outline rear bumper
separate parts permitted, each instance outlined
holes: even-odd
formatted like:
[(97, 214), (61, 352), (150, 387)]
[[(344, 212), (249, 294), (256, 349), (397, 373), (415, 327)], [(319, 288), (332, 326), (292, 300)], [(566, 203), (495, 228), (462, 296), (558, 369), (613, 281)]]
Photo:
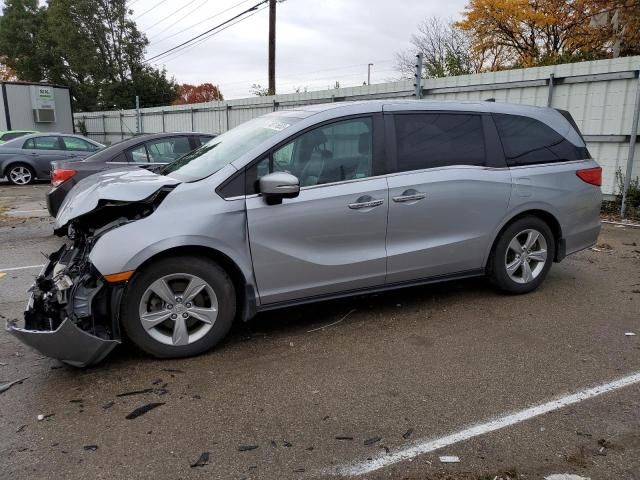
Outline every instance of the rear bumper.
[(87, 333), (76, 326), (68, 317), (56, 329), (48, 331), (36, 330), (30, 330), (18, 327), (16, 322), (8, 321), (6, 327), (9, 332), (27, 345), (46, 356), (57, 359), (63, 362), (76, 367), (84, 367), (98, 363), (106, 357), (120, 342), (116, 340), (106, 340)]
[(62, 185), (53, 188), (47, 192), (46, 197), (46, 204), (50, 215), (55, 218), (63, 201), (69, 191), (65, 188), (63, 183)]

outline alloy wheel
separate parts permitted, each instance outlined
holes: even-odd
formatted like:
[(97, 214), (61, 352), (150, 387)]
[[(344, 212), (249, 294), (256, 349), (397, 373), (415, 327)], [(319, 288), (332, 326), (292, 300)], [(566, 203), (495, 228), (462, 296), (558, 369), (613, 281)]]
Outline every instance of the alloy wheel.
[(14, 184), (21, 185), (26, 185), (30, 183), (32, 179), (32, 174), (29, 168), (19, 165), (12, 168), (9, 173), (9, 177)]
[(183, 273), (178, 273), (164, 276), (156, 280), (147, 288), (142, 296), (139, 306), (139, 318), (144, 329), (153, 339), (166, 345), (181, 346), (192, 344), (206, 335), (214, 325), (218, 314), (218, 300), (212, 287), (203, 279), (195, 275)]
[(546, 264), (548, 255), (546, 239), (542, 233), (534, 229), (526, 229), (517, 234), (511, 241), (508, 246), (505, 256), (505, 267), (508, 275), (515, 283), (524, 284), (534, 281), (542, 272)]

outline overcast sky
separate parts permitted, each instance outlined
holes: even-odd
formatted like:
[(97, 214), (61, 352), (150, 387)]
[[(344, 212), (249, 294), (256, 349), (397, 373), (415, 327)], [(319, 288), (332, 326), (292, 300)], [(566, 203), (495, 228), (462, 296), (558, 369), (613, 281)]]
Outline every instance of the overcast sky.
[[(276, 76), (278, 93), (293, 92), (295, 87), (306, 87), (310, 90), (323, 89), (339, 80), (341, 86), (361, 85), (366, 79), (368, 63), (373, 63), (371, 83), (379, 83), (400, 78), (395, 66), (395, 53), (408, 47), (411, 34), (422, 19), (433, 15), (457, 20), (468, 0), (287, 0), (277, 5), (277, 53)], [(225, 98), (239, 98), (248, 96), (252, 83), (267, 84), (267, 57), (268, 7), (191, 48), (186, 48), (158, 61), (180, 83), (198, 83), (209, 82), (219, 85)], [(138, 26), (149, 37), (148, 59), (217, 25), (256, 4), (259, 0), (178, 0), (132, 0), (129, 4)]]

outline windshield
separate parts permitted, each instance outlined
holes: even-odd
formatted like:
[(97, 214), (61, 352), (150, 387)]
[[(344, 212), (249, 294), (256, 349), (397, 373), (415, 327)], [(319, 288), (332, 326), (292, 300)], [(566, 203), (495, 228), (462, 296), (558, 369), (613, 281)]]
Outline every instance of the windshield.
[(278, 116), (263, 116), (244, 123), (216, 137), (205, 144), (168, 165), (160, 173), (184, 181), (200, 180), (213, 174), (237, 159), (243, 154), (300, 120), (299, 118)]

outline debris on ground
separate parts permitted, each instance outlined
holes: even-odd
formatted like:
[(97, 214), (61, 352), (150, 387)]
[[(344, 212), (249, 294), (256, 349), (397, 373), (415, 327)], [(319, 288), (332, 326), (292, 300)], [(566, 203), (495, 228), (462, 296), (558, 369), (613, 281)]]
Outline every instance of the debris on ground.
[(439, 459), (441, 463), (459, 463), (460, 461), (459, 457), (457, 456), (440, 456)]
[(583, 477), (575, 474), (571, 474), (566, 473), (562, 474), (555, 474), (549, 475), (544, 477), (545, 480), (590, 480), (590, 477)]
[(409, 428), (402, 436), (405, 440), (409, 438), (410, 438), (413, 433), (413, 428)]
[(284, 442), (283, 440), (283, 446), (288, 448), (291, 447), (292, 447), (292, 443), (289, 442), (285, 440)]
[(238, 451), (241, 452), (254, 450), (260, 447), (257, 445), (241, 445), (239, 446), (238, 447)]
[(29, 378), (30, 377), (24, 377), (24, 378), (16, 380), (0, 385), (0, 394), (5, 392), (15, 385), (22, 384), (23, 382)]
[(152, 381), (152, 385), (157, 385), (161, 383), (162, 383), (162, 379), (160, 378), (156, 379), (153, 383)]
[(153, 388), (148, 388), (142, 390), (132, 391), (116, 394), (116, 397), (122, 397), (135, 395), (151, 393), (153, 392)]
[(165, 404), (164, 402), (154, 402), (137, 408), (130, 413), (124, 418), (131, 420), (143, 415), (156, 408)]
[(71, 399), (73, 400), (69, 400), (69, 403), (83, 403), (83, 399)]
[(163, 368), (162, 370), (166, 372), (173, 373), (185, 373), (183, 370), (170, 368)]
[(52, 414), (40, 414), (37, 416), (37, 420), (40, 421), (42, 421), (49, 418), (54, 416), (56, 414), (50, 413)]
[(382, 438), (378, 436), (377, 436), (375, 437), (374, 437), (364, 440), (363, 444), (366, 446), (372, 445), (379, 442)]
[(110, 401), (103, 405), (102, 404), (102, 408), (106, 410), (107, 409), (111, 408), (115, 403), (114, 401)]
[(303, 468), (299, 468), (292, 471), (295, 473), (304, 473), (305, 471), (305, 469)]
[(190, 468), (203, 467), (209, 463), (210, 452), (203, 452), (200, 456), (196, 461), (196, 462), (190, 465)]
[(335, 439), (338, 440), (353, 440), (353, 437), (351, 436), (335, 436)]
[(16, 433), (18, 433), (22, 432), (27, 425), (25, 424), (20, 425), (16, 430)]
[(635, 336), (637, 335), (633, 332), (627, 332), (626, 331), (625, 336)]
[(307, 333), (311, 333), (316, 331), (323, 330), (327, 328), (338, 324), (342, 322), (343, 321), (354, 312), (357, 310), (354, 308), (347, 313), (341, 318), (337, 321), (324, 326), (320, 327), (307, 331)]
[(86, 451), (90, 451), (92, 452), (98, 450), (98, 445), (91, 444), (93, 445), (86, 445), (82, 448)]
[(613, 249), (611, 245), (605, 242), (601, 242), (596, 244), (596, 247), (601, 249), (604, 250), (611, 250)]

